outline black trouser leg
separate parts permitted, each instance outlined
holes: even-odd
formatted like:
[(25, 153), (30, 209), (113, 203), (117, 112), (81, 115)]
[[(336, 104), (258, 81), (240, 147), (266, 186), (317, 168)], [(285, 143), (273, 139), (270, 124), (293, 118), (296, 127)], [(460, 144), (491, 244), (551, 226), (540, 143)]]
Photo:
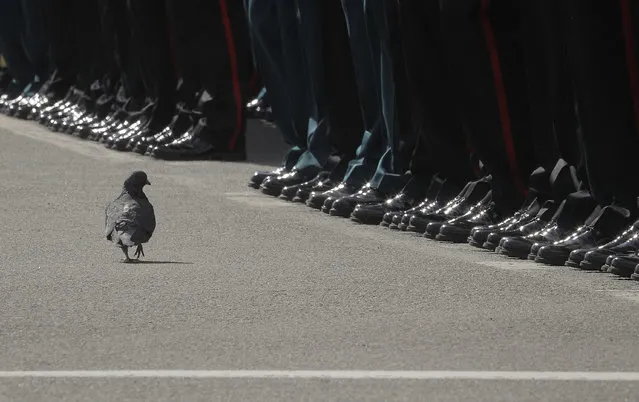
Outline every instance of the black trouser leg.
[(104, 51), (102, 44), (100, 17), (100, 10), (97, 0), (73, 0), (69, 12), (73, 12), (73, 23), (77, 26), (74, 31), (75, 41), (75, 49), (76, 54), (74, 60), (79, 70), (78, 78), (76, 86), (80, 90), (88, 97), (94, 97), (91, 87), (92, 84), (103, 77), (105, 72)]
[[(378, 80), (382, 114), (385, 128), (386, 137), (384, 143), (386, 150), (380, 159), (377, 169), (370, 182), (371, 186), (383, 192), (394, 191), (405, 184), (404, 174), (407, 170), (413, 148), (414, 140), (410, 137), (412, 133), (403, 126), (406, 121), (404, 113), (409, 109), (401, 106), (405, 98), (404, 78), (405, 74), (401, 46), (399, 38), (399, 21), (396, 3), (379, 0), (367, 0), (365, 4), (365, 10), (377, 35), (379, 53), (373, 56), (377, 61), (380, 74)], [(375, 54), (375, 45), (371, 46)]]
[[(352, 62), (353, 58), (350, 47), (349, 38), (344, 12), (341, 3), (334, 1), (320, 1), (322, 9), (322, 47), (326, 108), (330, 130), (330, 138), (337, 152), (345, 163), (354, 158), (358, 147), (362, 140), (363, 124), (354, 68)], [(341, 172), (341, 177), (345, 172), (346, 164)]]
[(365, 3), (361, 0), (341, 0), (348, 26), (351, 52), (355, 73), (355, 80), (358, 90), (364, 131), (355, 158), (349, 164), (344, 180), (350, 183), (361, 184), (372, 176), (382, 156), (386, 150), (385, 142), (386, 134), (381, 111), (381, 102), (378, 83), (380, 75), (379, 66), (379, 51), (380, 41), (370, 14), (365, 12)]
[(635, 211), (638, 192), (635, 182), (639, 174), (636, 159), (636, 152), (639, 147), (639, 80), (637, 42), (639, 7), (633, 2), (626, 0), (564, 0), (567, 24), (567, 34), (572, 76), (574, 81), (583, 146), (590, 189), (597, 202), (602, 206), (615, 203)]
[(530, 102), (531, 117), (530, 121), (535, 155), (539, 165), (550, 172), (557, 161), (561, 157), (576, 168), (582, 164), (580, 144), (577, 134), (574, 97), (566, 56), (566, 45), (563, 32), (564, 27), (561, 18), (560, 3), (554, 0), (539, 0), (522, 2), (524, 34), (525, 62), (528, 78), (528, 91)]
[(434, 172), (461, 185), (473, 178), (466, 138), (456, 112), (449, 85), (451, 79), (445, 57), (440, 28), (439, 0), (424, 0), (422, 1), (399, 1), (402, 38), (411, 94), (413, 127), (418, 135), (418, 142), (411, 160), (410, 170), (415, 176), (427, 181)]
[(99, 0), (101, 27), (101, 34), (104, 53), (104, 58), (105, 64), (104, 69), (106, 75), (104, 85), (105, 93), (112, 97), (114, 96), (119, 84), (121, 81), (121, 70), (117, 44), (118, 36), (118, 32), (117, 25), (123, 23), (119, 20), (127, 20), (117, 14), (123, 9), (125, 0)]
[(412, 156), (414, 152), (418, 136), (413, 125), (412, 116), (412, 102), (405, 60), (405, 52), (402, 40), (402, 28), (400, 24), (400, 12), (397, 0), (383, 3), (387, 23), (390, 55), (392, 59), (392, 75), (395, 87), (395, 104), (394, 108), (396, 131), (394, 142), (395, 173), (402, 175), (409, 169)]
[(176, 74), (173, 68), (168, 20), (164, 3), (160, 3), (156, 0), (128, 0), (128, 8), (131, 16), (132, 36), (133, 42), (139, 54), (140, 68), (147, 96), (153, 100), (155, 104), (149, 126), (150, 132), (157, 132), (169, 124), (174, 114), (175, 108), (175, 91), (177, 83)]
[(36, 75), (41, 82), (44, 82), (48, 77), (50, 73), (50, 62), (49, 55), (50, 41), (48, 37), (48, 30), (49, 16), (51, 12), (52, 0), (21, 0), (20, 2), (23, 10), (25, 25), (24, 41), (27, 54), (32, 63)]
[[(215, 134), (215, 142), (218, 147), (232, 151), (245, 149), (245, 129), (246, 121), (245, 108), (250, 77), (249, 72), (248, 48), (249, 44), (247, 22), (243, 4), (237, 1), (219, 0), (213, 2), (196, 0), (195, 3), (203, 7), (191, 10), (195, 14), (203, 14), (200, 20), (204, 25), (199, 27), (204, 30), (199, 36), (200, 46), (196, 55), (199, 62), (199, 68), (204, 89), (214, 97), (202, 107), (206, 123)], [(202, 49), (211, 49), (203, 52)]]
[(3, 43), (3, 55), (14, 80), (17, 80), (21, 87), (26, 86), (33, 78), (35, 73), (35, 69), (31, 61), (28, 57), (23, 42), (23, 38), (25, 30), (24, 17), (20, 3), (16, 1), (5, 0), (0, 2), (0, 37)]
[(274, 0), (249, 0), (249, 21), (253, 38), (253, 44), (255, 59), (268, 94), (269, 103), (272, 108), (275, 121), (286, 143), (304, 150), (307, 146), (308, 112), (306, 97), (309, 96), (307, 72), (297, 16), (297, 9)]
[(58, 99), (64, 97), (70, 87), (75, 83), (79, 69), (79, 64), (75, 59), (77, 55), (75, 43), (76, 36), (75, 32), (77, 28), (74, 21), (74, 14), (69, 8), (69, 2), (66, 0), (52, 0), (50, 16), (48, 26), (49, 31), (50, 54), (52, 67), (55, 71), (48, 84), (47, 92), (54, 99)]
[(167, 0), (166, 4), (172, 36), (172, 43), (174, 47), (176, 66), (179, 76), (179, 102), (183, 103), (190, 108), (195, 106), (197, 95), (202, 89), (202, 83), (200, 75), (200, 69), (197, 56), (198, 46), (203, 41), (199, 37), (203, 34), (197, 31), (198, 28), (196, 24), (200, 24), (200, 29), (205, 29), (201, 21), (205, 18), (200, 14), (195, 15), (196, 20), (191, 21), (194, 6), (193, 1), (185, 2), (177, 0)]
[(448, 41), (448, 51), (458, 87), (455, 94), (462, 107), (463, 119), (470, 136), (472, 145), (477, 151), (487, 170), (493, 177), (493, 197), (505, 210), (518, 208), (527, 193), (527, 178), (537, 166), (532, 148), (525, 70), (523, 66), (521, 17), (519, 1), (503, 0), (445, 0), (442, 10), (442, 25)]

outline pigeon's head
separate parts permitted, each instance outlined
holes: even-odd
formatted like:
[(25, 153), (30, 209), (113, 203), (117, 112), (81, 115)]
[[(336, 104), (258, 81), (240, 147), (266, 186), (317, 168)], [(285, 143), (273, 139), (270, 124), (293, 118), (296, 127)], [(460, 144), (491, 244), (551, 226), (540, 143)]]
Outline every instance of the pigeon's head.
[(124, 183), (124, 187), (128, 190), (134, 192), (141, 192), (144, 186), (152, 184), (149, 181), (146, 173), (142, 171), (135, 171), (128, 177)]

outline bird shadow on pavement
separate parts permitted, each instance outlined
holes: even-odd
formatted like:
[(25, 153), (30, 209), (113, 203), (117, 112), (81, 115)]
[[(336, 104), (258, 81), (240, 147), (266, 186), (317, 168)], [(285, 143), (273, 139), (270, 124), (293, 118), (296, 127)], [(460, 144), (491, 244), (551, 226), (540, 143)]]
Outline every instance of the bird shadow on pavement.
[(156, 265), (165, 264), (186, 265), (191, 265), (195, 264), (192, 262), (172, 261), (163, 261), (143, 260), (139, 260), (135, 261), (131, 261), (126, 264), (130, 264), (134, 265), (143, 264), (158, 264)]

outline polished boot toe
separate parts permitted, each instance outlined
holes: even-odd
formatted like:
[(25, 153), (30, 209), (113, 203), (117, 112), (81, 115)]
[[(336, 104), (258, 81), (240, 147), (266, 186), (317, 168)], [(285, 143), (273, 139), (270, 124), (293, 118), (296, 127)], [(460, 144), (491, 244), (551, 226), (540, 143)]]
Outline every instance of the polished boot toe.
[(400, 211), (396, 212), (389, 212), (385, 214), (382, 221), (380, 225), (387, 227), (392, 230), (399, 230), (399, 226), (402, 218), (406, 212), (404, 211)]
[[(537, 252), (534, 261), (549, 265), (565, 265), (573, 251), (581, 249), (592, 249), (609, 242), (611, 238), (607, 237), (595, 228), (591, 227), (581, 227), (567, 238), (551, 244), (541, 246)], [(575, 259), (581, 256), (585, 256), (585, 251), (575, 254)], [(569, 265), (574, 266), (574, 264)]]
[(386, 197), (376, 189), (368, 188), (367, 190), (358, 192), (358, 193), (337, 199), (332, 205), (329, 214), (332, 216), (337, 216), (346, 218), (350, 217), (354, 210), (359, 205), (367, 205), (380, 204), (384, 202)]
[(639, 258), (636, 254), (632, 256), (618, 256), (613, 259), (609, 268), (608, 272), (619, 276), (624, 277), (630, 278), (635, 272), (636, 267), (639, 263)]
[(410, 219), (411, 219), (413, 215), (411, 214), (404, 214), (401, 218), (401, 219), (397, 226), (398, 230), (403, 231), (407, 231), (410, 224)]
[(329, 213), (334, 201), (340, 198), (354, 194), (360, 189), (356, 186), (346, 182), (342, 182), (331, 189), (324, 191), (312, 191), (306, 203), (306, 205), (312, 208), (320, 210), (325, 213)]
[[(595, 250), (587, 250), (583, 258), (579, 263), (579, 268), (583, 270), (596, 271), (601, 270), (601, 267), (606, 264), (608, 257), (615, 255), (611, 250), (601, 249), (597, 249)], [(569, 260), (573, 260), (572, 252)]]
[(550, 245), (546, 245), (539, 248), (534, 261), (540, 263), (548, 265), (559, 266), (564, 265), (569, 257), (571, 250), (564, 246)]
[(587, 270), (599, 270), (606, 260), (609, 255), (625, 255), (633, 253), (639, 250), (639, 223), (636, 222), (617, 237), (608, 243), (592, 250), (585, 250), (585, 253), (576, 252), (572, 253), (566, 264), (572, 266), (577, 266), (582, 269)]
[(495, 203), (485, 200), (482, 205), (476, 206), (476, 213), (469, 218), (462, 217), (448, 221), (440, 227), (439, 233), (435, 236), (436, 240), (458, 243), (463, 243), (468, 242), (470, 236), (473, 229), (480, 227), (488, 227), (496, 225), (501, 219), (496, 210)]
[(276, 197), (280, 195), (285, 187), (295, 186), (306, 182), (316, 177), (319, 172), (319, 168), (310, 168), (303, 170), (293, 170), (287, 173), (277, 176), (270, 176), (264, 180), (260, 187), (262, 193)]
[(358, 204), (357, 200), (350, 196), (346, 196), (348, 197), (343, 197), (338, 199), (333, 202), (330, 209), (329, 214), (333, 216), (338, 216), (346, 218), (350, 216), (355, 208)]
[[(541, 247), (538, 252), (534, 261), (552, 265), (564, 265), (568, 260), (572, 252), (579, 249), (590, 250), (607, 245), (614, 241), (618, 241), (625, 236), (617, 236), (630, 217), (630, 211), (621, 207), (611, 206), (607, 206), (591, 221), (588, 224), (581, 227), (567, 237), (552, 244)], [(585, 258), (585, 252), (575, 254), (576, 260), (583, 255)], [(579, 266), (571, 262), (569, 266)]]
[(287, 201), (292, 201), (297, 194), (299, 190), (309, 190), (315, 186), (328, 178), (329, 172), (320, 172), (316, 177), (310, 180), (296, 185), (286, 186), (282, 189), (279, 198), (283, 199)]
[(390, 211), (385, 214), (382, 221), (380, 225), (389, 227), (391, 229), (399, 229), (402, 219), (405, 214), (411, 214), (415, 213), (420, 210), (426, 208), (434, 209), (436, 202), (431, 200), (428, 196), (429, 194), (431, 198), (435, 198), (437, 194), (432, 194), (432, 195), (427, 193), (427, 198), (423, 200), (416, 205), (409, 208), (405, 210), (400, 208), (400, 209)]
[(283, 166), (279, 168), (272, 171), (256, 171), (252, 176), (249, 181), (248, 186), (259, 190), (260, 185), (263, 183), (266, 178), (274, 176), (278, 176), (288, 172)]
[(538, 215), (535, 219), (521, 226), (515, 225), (489, 234), (482, 246), (484, 249), (491, 250), (496, 250), (500, 247), (501, 239), (508, 237), (526, 236), (539, 231), (548, 224), (547, 218), (544, 216), (540, 217)]
[(324, 192), (312, 192), (305, 204), (312, 208), (318, 209), (326, 214), (330, 214), (334, 202), (344, 197), (348, 197), (350, 195), (356, 194), (360, 189), (356, 186), (344, 182), (332, 189)]
[(614, 255), (611, 255), (606, 258), (606, 263), (602, 266), (600, 268), (600, 272), (602, 272), (607, 273), (610, 268), (612, 264), (612, 261), (618, 256)]
[(531, 249), (535, 242), (525, 237), (504, 237), (500, 242), (499, 250), (500, 254), (515, 258), (526, 259), (531, 252)]
[(581, 263), (585, 257), (586, 253), (591, 250), (589, 249), (578, 249), (570, 252), (568, 257), (564, 264), (566, 266), (577, 268), (579, 268)]
[(351, 219), (356, 222), (364, 224), (379, 224), (383, 226), (387, 226), (391, 223), (386, 224), (383, 219), (390, 213), (389, 219), (392, 223), (393, 214), (403, 214), (403, 212), (415, 207), (417, 203), (421, 205), (424, 203), (418, 203), (418, 198), (423, 197), (423, 194), (417, 194), (417, 197), (413, 196), (408, 192), (403, 192), (387, 200), (383, 203), (379, 204), (363, 205), (358, 205), (351, 215)]
[[(384, 217), (384, 221), (389, 222), (388, 225), (389, 229), (396, 230), (401, 230), (400, 227), (402, 220), (405, 215), (411, 213), (407, 211), (405, 212), (395, 212), (387, 213)], [(386, 216), (389, 215), (388, 217)]]
[(371, 225), (375, 225), (379, 224), (382, 220), (386, 211), (385, 205), (383, 204), (363, 205), (357, 205), (353, 211), (351, 215), (351, 220), (358, 223), (362, 224)]
[(239, 146), (234, 150), (216, 147), (211, 140), (207, 139), (203, 136), (194, 133), (185, 136), (182, 141), (159, 146), (153, 149), (151, 156), (157, 159), (175, 161), (202, 161), (206, 160), (223, 161), (242, 161), (246, 160), (246, 153), (242, 146)]
[(299, 203), (306, 203), (312, 194), (316, 192), (321, 192), (328, 191), (341, 183), (330, 179), (328, 173), (325, 178), (317, 183), (311, 187), (300, 187), (297, 191), (292, 201)]

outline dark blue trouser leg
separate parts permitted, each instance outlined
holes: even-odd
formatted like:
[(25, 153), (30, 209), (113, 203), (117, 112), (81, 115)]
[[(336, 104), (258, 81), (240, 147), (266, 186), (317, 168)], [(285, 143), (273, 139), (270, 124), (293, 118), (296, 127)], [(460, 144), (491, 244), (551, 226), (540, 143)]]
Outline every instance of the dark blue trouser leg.
[(324, 73), (322, 69), (323, 63), (322, 55), (323, 51), (322, 34), (322, 16), (318, 2), (323, 0), (297, 0), (300, 16), (300, 29), (303, 46), (306, 57), (306, 66), (308, 74), (307, 99), (308, 115), (307, 138), (307, 151), (301, 156), (295, 168), (302, 169), (313, 167), (322, 167), (327, 163), (333, 147), (330, 140), (328, 123), (326, 117), (325, 97), (323, 89), (323, 79)]
[(20, 85), (25, 86), (33, 79), (35, 73), (33, 65), (29, 59), (23, 44), (23, 38), (25, 30), (24, 19), (20, 3), (14, 0), (0, 0), (0, 36), (3, 42), (3, 55), (10, 71), (14, 79), (18, 81)]
[[(280, 21), (280, 6), (277, 0), (249, 0), (248, 11), (248, 19), (251, 32), (256, 63), (260, 72), (262, 80), (268, 92), (269, 102), (272, 108), (275, 121), (283, 136), (286, 143), (293, 146), (305, 147), (305, 137), (297, 129), (292, 108), (292, 101), (289, 90), (290, 81), (287, 75), (286, 60), (284, 50), (285, 46), (284, 41), (292, 41), (295, 45), (297, 38), (286, 35), (289, 23)], [(292, 22), (296, 24), (296, 19)]]
[(379, 44), (375, 27), (367, 22), (367, 16), (364, 10), (364, 0), (341, 0), (347, 22), (351, 45), (351, 49), (365, 130), (361, 143), (357, 150), (356, 157), (349, 164), (344, 180), (350, 183), (359, 184), (371, 178), (385, 149), (384, 145), (386, 133), (381, 114), (381, 102), (376, 81), (380, 75), (375, 62), (373, 54), (378, 54)]
[(248, 17), (255, 61), (268, 95), (268, 99), (273, 111), (275, 121), (286, 143), (292, 146), (285, 157), (284, 165), (291, 169), (297, 162), (300, 156), (307, 148), (307, 140), (306, 135), (308, 120), (308, 114), (306, 104), (306, 86), (307, 80), (305, 71), (304, 58), (298, 24), (296, 7), (282, 6), (277, 0), (248, 0)]
[(370, 182), (371, 186), (382, 191), (394, 190), (405, 181), (401, 175), (406, 172), (398, 171), (402, 161), (398, 160), (400, 139), (397, 131), (396, 106), (396, 91), (394, 78), (392, 44), (388, 25), (384, 0), (365, 0), (365, 11), (370, 17), (371, 24), (376, 27), (379, 43), (379, 52), (373, 56), (377, 59), (380, 73), (377, 80), (381, 101), (381, 109), (386, 132), (385, 151), (378, 164), (376, 172)]
[(50, 0), (21, 0), (24, 19), (24, 41), (27, 55), (31, 61), (35, 71), (35, 75), (42, 81), (46, 80), (50, 72), (49, 54), (48, 21), (50, 10)]

